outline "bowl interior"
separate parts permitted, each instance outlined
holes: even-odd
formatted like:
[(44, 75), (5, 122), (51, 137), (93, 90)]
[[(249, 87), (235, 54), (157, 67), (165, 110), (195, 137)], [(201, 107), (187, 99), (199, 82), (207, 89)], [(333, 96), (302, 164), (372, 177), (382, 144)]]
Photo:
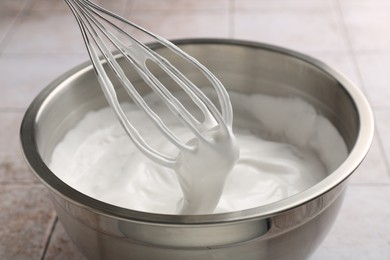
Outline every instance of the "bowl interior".
[[(370, 112), (364, 98), (356, 88), (345, 78), (322, 63), (298, 53), (267, 45), (229, 41), (212, 41), (180, 41), (176, 42), (183, 50), (197, 59), (217, 76), (228, 90), (244, 93), (259, 93), (281, 97), (297, 96), (305, 100), (314, 106), (318, 112), (330, 120), (344, 139), (349, 152), (359, 148), (355, 153), (364, 154), (353, 159), (349, 172), (343, 173), (330, 183), (324, 186), (322, 190), (312, 191), (311, 197), (317, 196), (336, 185), (347, 177), (359, 163), (367, 151), (370, 141), (370, 135), (372, 131)], [(26, 134), (36, 146), (37, 152), (24, 147), (25, 154), (35, 153), (35, 157), (31, 160), (31, 155), (25, 155), (32, 168), (36, 168), (34, 160), (42, 160), (39, 168), (49, 164), (51, 155), (56, 145), (64, 136), (87, 112), (107, 106), (107, 102), (104, 97), (91, 66), (86, 63), (65, 74), (54, 82), (38, 95), (26, 114), (25, 122), (22, 128), (22, 144), (23, 142), (23, 132), (33, 125), (30, 133)], [(199, 86), (207, 85), (203, 75), (193, 70), (191, 66), (178, 60), (175, 56), (164, 48), (157, 49), (171, 60), (170, 61)], [(144, 94), (149, 91), (136, 73), (130, 71), (129, 76), (133, 84)], [(50, 170), (41, 171), (34, 169), (40, 178), (47, 182), (51, 182)], [(169, 84), (169, 78), (159, 70), (153, 71), (164, 84)], [(125, 97), (123, 90), (119, 87), (118, 92), (120, 97)], [(360, 141), (362, 147), (355, 148)], [(114, 80), (115, 86), (120, 85)], [(362, 135), (367, 137), (362, 141)], [(51, 187), (57, 184), (49, 183)], [(295, 200), (295, 204), (302, 203)]]
[[(218, 77), (227, 89), (243, 93), (258, 93), (281, 97), (297, 96), (311, 103), (317, 111), (329, 119), (341, 134), (350, 151), (356, 142), (359, 131), (359, 116), (353, 100), (349, 94), (332, 75), (328, 74), (321, 69), (299, 58), (274, 51), (230, 45), (201, 44), (203, 45), (182, 45), (182, 49), (195, 57)], [(108, 105), (105, 99), (92, 69), (86, 68), (66, 80), (59, 80), (58, 85), (54, 86), (56, 90), (50, 89), (44, 105), (41, 109), (36, 126), (36, 133), (39, 152), (46, 163), (48, 163), (55, 146), (74, 125), (89, 111), (98, 109)], [(163, 48), (164, 55), (172, 56), (172, 62), (177, 67), (199, 86), (204, 86), (208, 83), (203, 76), (186, 63), (177, 59)], [(131, 72), (129, 76), (136, 87), (144, 94), (150, 91), (137, 74)], [(164, 84), (169, 86), (170, 80), (164, 73), (157, 69), (154, 73)], [(125, 101), (126, 95), (114, 77), (111, 77), (118, 89), (119, 96)]]

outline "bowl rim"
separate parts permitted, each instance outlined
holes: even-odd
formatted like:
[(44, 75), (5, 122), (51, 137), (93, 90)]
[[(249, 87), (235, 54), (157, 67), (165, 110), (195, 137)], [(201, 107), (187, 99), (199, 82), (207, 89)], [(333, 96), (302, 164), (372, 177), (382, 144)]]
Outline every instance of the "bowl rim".
[[(159, 224), (182, 225), (219, 224), (254, 219), (264, 219), (300, 206), (325, 194), (346, 180), (358, 167), (368, 152), (374, 135), (374, 119), (369, 103), (362, 92), (354, 83), (341, 73), (322, 62), (312, 57), (293, 50), (265, 43), (232, 39), (196, 38), (198, 39), (180, 39), (171, 41), (177, 45), (200, 45), (204, 44), (211, 45), (230, 45), (249, 48), (261, 49), (296, 58), (313, 66), (326, 73), (334, 79), (347, 91), (355, 105), (359, 118), (359, 131), (356, 142), (347, 158), (338, 168), (317, 184), (299, 193), (279, 201), (254, 208), (233, 212), (198, 215), (180, 215), (152, 213), (133, 210), (112, 205), (93, 198), (80, 192), (66, 184), (60, 179), (48, 168), (39, 154), (35, 137), (35, 123), (46, 98), (61, 87), (65, 87), (67, 81), (79, 76), (93, 69), (91, 63), (87, 61), (67, 71), (52, 82), (37, 95), (26, 111), (20, 127), (20, 140), (25, 159), (30, 168), (42, 183), (53, 193), (86, 209), (108, 217), (120, 219), (128, 221), (145, 222)], [(155, 49), (159, 44), (152, 43), (148, 45)]]

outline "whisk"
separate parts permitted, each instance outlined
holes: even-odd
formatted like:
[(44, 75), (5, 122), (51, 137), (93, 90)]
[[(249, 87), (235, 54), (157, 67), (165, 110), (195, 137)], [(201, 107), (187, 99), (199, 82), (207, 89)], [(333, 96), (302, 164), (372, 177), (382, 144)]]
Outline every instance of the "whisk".
[[(131, 98), (146, 114), (165, 136), (173, 144), (182, 152), (190, 152), (197, 148), (193, 144), (185, 143), (177, 137), (148, 105), (137, 91), (114, 56), (108, 46), (114, 46), (123, 56), (126, 60), (167, 106), (197, 138), (203, 144), (213, 145), (214, 141), (210, 136), (206, 136), (204, 129), (217, 128), (220, 135), (230, 139), (233, 119), (231, 104), (227, 92), (221, 83), (207, 68), (169, 41), (103, 8), (88, 0), (64, 0), (72, 11), (77, 21), (81, 31), (91, 60), (100, 84), (108, 102), (114, 110), (120, 122), (137, 148), (152, 160), (163, 166), (174, 168), (177, 163), (178, 158), (165, 155), (150, 146), (127, 118), (119, 103), (116, 91), (100, 59), (99, 55), (103, 57)], [(221, 113), (216, 107), (212, 101), (192, 82), (176, 68), (165, 58), (128, 33), (113, 21), (128, 25), (151, 37), (202, 72), (214, 87), (221, 107)], [(185, 91), (204, 114), (203, 122), (196, 119), (183, 105), (151, 72), (146, 65), (147, 60), (152, 61), (164, 71)], [(121, 39), (118, 35), (125, 38), (126, 42)]]

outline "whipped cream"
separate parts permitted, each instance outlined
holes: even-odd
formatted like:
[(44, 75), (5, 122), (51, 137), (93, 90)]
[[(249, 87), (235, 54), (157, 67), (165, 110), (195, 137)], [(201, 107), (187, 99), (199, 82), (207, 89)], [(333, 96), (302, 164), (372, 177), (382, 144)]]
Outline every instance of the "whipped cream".
[[(88, 113), (64, 138), (55, 148), (50, 165), (51, 170), (67, 184), (87, 195), (108, 203), (130, 209), (148, 212), (168, 214), (199, 214), (237, 211), (267, 204), (286, 198), (307, 189), (320, 181), (339, 166), (347, 156), (347, 148), (342, 138), (333, 125), (324, 117), (318, 114), (312, 106), (299, 98), (291, 97), (275, 97), (258, 94), (247, 95), (229, 92), (234, 111), (234, 133), (236, 141), (217, 146), (218, 151), (211, 154), (200, 150), (195, 155), (195, 166), (191, 167), (192, 160), (180, 164), (190, 170), (165, 168), (151, 161), (138, 151), (122, 128), (109, 107)], [(133, 104), (122, 104), (129, 119), (139, 130), (151, 146), (168, 155), (177, 156), (178, 152), (145, 117), (143, 113)], [(178, 123), (176, 119), (154, 95), (150, 95), (145, 98), (183, 142), (192, 142), (193, 138), (188, 129)], [(231, 145), (240, 147), (240, 153), (237, 163), (235, 149), (223, 145)], [(214, 174), (217, 168), (222, 169), (222, 174)], [(185, 180), (179, 175), (186, 171)]]

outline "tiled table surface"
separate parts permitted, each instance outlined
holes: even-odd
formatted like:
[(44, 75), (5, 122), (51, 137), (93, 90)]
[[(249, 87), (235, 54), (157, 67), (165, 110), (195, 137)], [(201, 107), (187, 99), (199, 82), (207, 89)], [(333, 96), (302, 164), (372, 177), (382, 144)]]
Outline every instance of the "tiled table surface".
[[(372, 105), (376, 119), (376, 131), (372, 148), (364, 162), (351, 179), (344, 204), (337, 220), (328, 237), (313, 256), (311, 260), (338, 259), (390, 259), (390, 173), (389, 169), (390, 143), (390, 0), (212, 0), (112, 0), (100, 1), (104, 6), (127, 17), (149, 29), (169, 39), (191, 37), (206, 37), (235, 38), (267, 42), (301, 51), (323, 60), (347, 75), (363, 89)], [(18, 132), (21, 119), (26, 108), (36, 94), (47, 84), (63, 72), (87, 58), (76, 23), (61, 0), (0, 0), (0, 195), (0, 259), (84, 259), (69, 240), (48, 201), (46, 189), (32, 176), (24, 162), (19, 147)]]

